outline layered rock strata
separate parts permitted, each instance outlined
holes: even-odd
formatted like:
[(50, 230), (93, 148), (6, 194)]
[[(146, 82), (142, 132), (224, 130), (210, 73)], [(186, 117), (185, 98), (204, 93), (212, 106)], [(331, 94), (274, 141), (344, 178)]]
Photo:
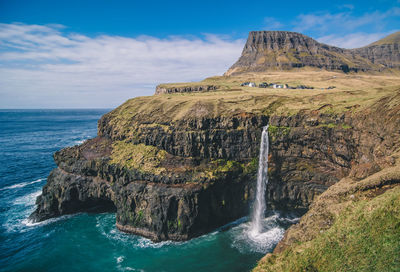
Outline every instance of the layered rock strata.
[[(345, 72), (354, 72), (381, 71), (387, 68), (399, 68), (400, 62), (399, 39), (383, 40), (365, 47), (356, 49), (345, 49), (324, 44), (300, 33), (283, 31), (251, 31), (249, 36), (239, 59), (224, 75), (233, 75), (248, 72), (261, 72), (271, 70), (288, 70), (294, 68), (311, 67), (329, 70), (339, 70)], [(392, 34), (397, 37), (400, 33)]]
[(360, 113), (324, 114), (318, 111), (304, 112), (291, 116), (271, 116), (244, 114), (228, 117), (183, 119), (160, 124), (148, 123), (143, 119), (134, 117), (124, 126), (118, 126), (114, 119), (119, 117), (112, 112), (103, 116), (99, 122), (98, 137), (87, 141), (82, 145), (64, 149), (54, 155), (58, 168), (52, 171), (40, 197), (37, 201), (38, 207), (30, 218), (38, 221), (65, 214), (91, 210), (116, 210), (117, 226), (120, 230), (148, 237), (155, 241), (170, 239), (175, 240), (185, 240), (200, 235), (247, 214), (253, 197), (261, 130), (266, 124), (270, 124), (270, 181), (266, 192), (269, 207), (284, 209), (306, 209), (317, 196), (344, 177), (349, 175), (355, 178), (363, 178), (393, 163), (388, 156), (398, 147), (399, 127), (398, 111), (386, 105), (395, 99), (399, 99), (399, 93), (384, 99), (368, 109)]

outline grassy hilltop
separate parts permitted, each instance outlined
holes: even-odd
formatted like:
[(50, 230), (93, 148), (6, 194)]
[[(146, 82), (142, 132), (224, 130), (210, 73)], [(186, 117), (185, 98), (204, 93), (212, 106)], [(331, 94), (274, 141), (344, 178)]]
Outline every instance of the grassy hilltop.
[[(400, 87), (400, 78), (396, 75), (345, 74), (338, 72), (304, 70), (285, 72), (284, 71), (264, 73), (248, 73), (230, 77), (221, 76), (208, 78), (200, 82), (161, 84), (167, 88), (202, 85), (206, 84), (220, 86), (216, 91), (192, 93), (180, 93), (132, 98), (112, 112), (122, 125), (134, 116), (142, 116), (147, 122), (160, 123), (192, 117), (205, 117), (230, 116), (240, 113), (248, 113), (274, 115), (292, 115), (305, 110), (318, 110), (329, 113), (336, 113), (361, 110), (371, 105), (383, 97), (391, 94)], [(286, 84), (290, 86), (305, 85), (314, 87), (314, 89), (278, 89), (251, 87), (243, 87), (239, 84), (248, 81), (259, 83), (266, 82)], [(335, 86), (334, 89), (326, 90), (330, 86)]]

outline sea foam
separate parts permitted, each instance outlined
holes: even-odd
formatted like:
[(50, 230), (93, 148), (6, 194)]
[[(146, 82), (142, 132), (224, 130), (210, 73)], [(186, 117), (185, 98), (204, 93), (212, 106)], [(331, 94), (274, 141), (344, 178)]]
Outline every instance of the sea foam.
[(7, 190), (15, 189), (18, 188), (22, 188), (29, 185), (41, 182), (41, 181), (45, 180), (45, 178), (41, 178), (33, 181), (28, 182), (24, 182), (16, 184), (9, 186), (5, 186), (7, 187), (0, 188), (0, 191)]

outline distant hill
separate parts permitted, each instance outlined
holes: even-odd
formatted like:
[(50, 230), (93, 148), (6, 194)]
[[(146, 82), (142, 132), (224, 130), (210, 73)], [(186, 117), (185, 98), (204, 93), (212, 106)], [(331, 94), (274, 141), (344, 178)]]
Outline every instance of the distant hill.
[(376, 64), (380, 64), (388, 68), (400, 68), (400, 31), (392, 34), (365, 47), (349, 50), (358, 55), (362, 57), (369, 59), (372, 63)]
[(305, 35), (296, 32), (278, 31), (254, 31), (250, 33), (239, 60), (227, 71), (225, 75), (237, 74), (244, 72), (260, 72), (270, 70), (289, 70), (293, 68), (310, 67), (320, 68), (328, 70), (340, 70), (344, 72), (356, 72), (379, 71), (389, 68), (400, 68), (400, 55), (399, 48), (400, 32), (395, 33), (366, 47), (355, 49), (345, 49), (321, 43)]

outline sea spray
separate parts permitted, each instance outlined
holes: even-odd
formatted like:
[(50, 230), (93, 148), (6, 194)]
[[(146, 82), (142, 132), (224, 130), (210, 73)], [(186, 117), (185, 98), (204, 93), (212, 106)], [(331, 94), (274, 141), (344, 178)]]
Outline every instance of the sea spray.
[(253, 210), (252, 218), (249, 231), (250, 235), (256, 236), (262, 232), (262, 222), (264, 218), (266, 208), (265, 199), (265, 194), (266, 186), (268, 182), (268, 160), (269, 146), (268, 125), (263, 128), (261, 139), (260, 150), (258, 171), (257, 180), (256, 196), (254, 205)]

